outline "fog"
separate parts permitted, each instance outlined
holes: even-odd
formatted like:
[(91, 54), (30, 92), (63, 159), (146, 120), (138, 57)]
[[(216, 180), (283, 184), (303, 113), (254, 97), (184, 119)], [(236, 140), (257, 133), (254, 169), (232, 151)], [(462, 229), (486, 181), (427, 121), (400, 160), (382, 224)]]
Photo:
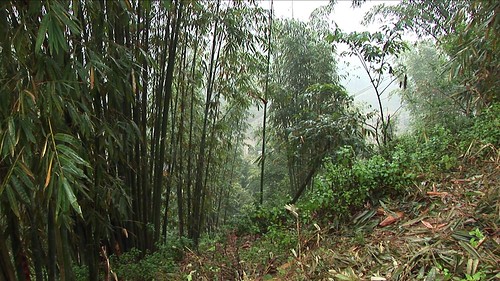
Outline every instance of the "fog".
[[(374, 90), (366, 73), (357, 57), (350, 57), (338, 56), (338, 70), (340, 75), (346, 77), (341, 80), (342, 85), (346, 88), (350, 95), (354, 97), (355, 103), (366, 110), (378, 109), (378, 101)], [(328, 19), (333, 29), (336, 24), (343, 32), (362, 31), (367, 31), (374, 32), (380, 29), (381, 24), (375, 23), (365, 26), (360, 23), (367, 11), (378, 4), (395, 5), (399, 1), (367, 1), (360, 7), (352, 7), (352, 1), (348, 1), (339, 1), (335, 4), (333, 12)], [(274, 1), (273, 6), (274, 18), (291, 18), (302, 21), (307, 22), (312, 12), (317, 8), (321, 6), (327, 5), (329, 1)], [(407, 127), (409, 117), (401, 103), (400, 97), (392, 92), (399, 86), (395, 83), (389, 86), (382, 96), (382, 100), (384, 111), (397, 119), (398, 123), (397, 127), (399, 132), (403, 132)], [(251, 121), (252, 127), (260, 126), (262, 119), (261, 112), (256, 112), (256, 116)], [(266, 9), (270, 9), (270, 1), (260, 1), (259, 5)], [(347, 50), (347, 46), (339, 45), (337, 48), (337, 53)], [(383, 84), (382, 89), (389, 83)]]

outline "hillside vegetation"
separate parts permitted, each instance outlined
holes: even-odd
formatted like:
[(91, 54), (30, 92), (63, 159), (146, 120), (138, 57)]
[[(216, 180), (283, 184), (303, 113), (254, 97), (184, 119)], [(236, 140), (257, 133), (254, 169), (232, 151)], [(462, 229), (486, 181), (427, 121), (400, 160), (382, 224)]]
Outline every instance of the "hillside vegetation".
[[(314, 11), (307, 22), (275, 17), (272, 0), (268, 10), (262, 2), (246, 0), (34, 0), (26, 1), (0, 1), (0, 281), (60, 281), (241, 280), (499, 280), (499, 193), (500, 101), (499, 58), (500, 4), (492, 0), (405, 0), (375, 6), (364, 16), (364, 24), (378, 23), (376, 32), (343, 30), (331, 19), (337, 1), (329, 1)], [(361, 107), (342, 83), (347, 74), (339, 71), (339, 64), (357, 58), (377, 106)], [(388, 110), (387, 95), (397, 95), (412, 120), (405, 134), (397, 131), (401, 110)], [(353, 0), (353, 13), (358, 12), (365, 0)], [(255, 109), (262, 115), (252, 120)]]
[[(417, 133), (399, 138), (388, 153), (390, 160), (386, 160), (377, 154), (368, 159), (356, 160), (347, 167), (325, 167), (326, 179), (319, 180), (301, 203), (257, 210), (214, 236), (205, 236), (200, 243), (199, 252), (188, 247), (172, 271), (165, 271), (165, 275), (176, 280), (497, 280), (500, 276), (498, 265), (500, 258), (500, 234), (499, 230), (500, 194), (500, 155), (498, 149), (498, 106), (494, 105), (458, 132), (451, 132), (443, 128), (425, 133)], [(330, 185), (335, 186), (336, 193), (329, 189)]]

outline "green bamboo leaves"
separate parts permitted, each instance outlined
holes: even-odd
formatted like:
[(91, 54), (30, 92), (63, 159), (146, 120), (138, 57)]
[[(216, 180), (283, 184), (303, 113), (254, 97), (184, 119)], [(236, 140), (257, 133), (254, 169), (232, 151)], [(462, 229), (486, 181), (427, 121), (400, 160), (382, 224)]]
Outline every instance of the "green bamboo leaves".
[(67, 34), (66, 27), (73, 34), (77, 35), (81, 33), (81, 28), (78, 24), (78, 22), (74, 16), (70, 14), (63, 8), (59, 2), (55, 1), (49, 1), (47, 7), (49, 11), (44, 15), (39, 28), (35, 44), (35, 50), (36, 54), (40, 54), (43, 42), (47, 39), (49, 52), (51, 55), (56, 54), (61, 51), (68, 51), (69, 45), (65, 34)]
[(56, 197), (57, 195), (56, 214), (56, 218), (61, 211), (67, 214), (69, 211), (69, 205), (81, 216), (83, 216), (81, 208), (74, 193), (80, 190), (75, 187), (81, 186), (87, 178), (82, 168), (84, 167), (91, 168), (90, 164), (81, 157), (78, 154), (75, 150), (79, 148), (80, 145), (76, 138), (70, 135), (61, 133), (56, 133), (53, 138), (52, 141), (55, 147), (56, 168), (48, 171), (48, 178), (50, 173), (57, 176), (55, 185), (57, 188)]
[(2, 132), (0, 147), (1, 158), (7, 157), (10, 154), (13, 158), (15, 150), (15, 147), (19, 139), (15, 129), (14, 118), (10, 117), (6, 119), (7, 127), (6, 131)]
[[(19, 227), (18, 233), (7, 234), (7, 253), (14, 253), (11, 243), (35, 250), (28, 253), (26, 259), (37, 263), (29, 266), (40, 281), (45, 276), (51, 280), (59, 276), (73, 281), (70, 264), (76, 262), (89, 268), (88, 280), (99, 280), (99, 242), (116, 237), (120, 246), (128, 245), (142, 250), (151, 249), (164, 238), (172, 225), (171, 215), (176, 213), (169, 204), (169, 196), (177, 195), (180, 220), (201, 230), (210, 215), (205, 211), (217, 206), (217, 214), (222, 220), (224, 196), (229, 196), (232, 185), (222, 185), (233, 172), (229, 162), (236, 161), (237, 149), (243, 135), (237, 131), (242, 126), (246, 110), (251, 102), (246, 93), (259, 91), (258, 81), (260, 58), (259, 39), (262, 11), (245, 2), (221, 4), (220, 14), (212, 1), (142, 1), (132, 0), (110, 1), (33, 0), (29, 1), (8, 1), (0, 6), (0, 138), (0, 230), (6, 226), (5, 218), (14, 220)], [(203, 103), (206, 85), (210, 87), (211, 99)], [(12, 268), (22, 268), (22, 264), (11, 255)], [(219, 25), (214, 37), (210, 33), (216, 20)], [(118, 229), (125, 229), (135, 234), (125, 237)], [(196, 183), (201, 195), (195, 198), (193, 191)], [(202, 138), (206, 138), (203, 152), (199, 154)], [(21, 273), (8, 273), (17, 276), (19, 280), (26, 280)], [(199, 130), (206, 117), (206, 131)], [(47, 263), (40, 261), (46, 256), (50, 257)], [(74, 245), (69, 242), (77, 240), (82, 244)], [(205, 157), (199, 166), (196, 160)], [(176, 186), (177, 194), (169, 191)], [(70, 257), (78, 257), (78, 261), (72, 261)], [(216, 43), (212, 51), (212, 38)], [(0, 279), (5, 276), (0, 269)]]
[(4, 164), (12, 158), (13, 162), (0, 183), (0, 197), (4, 191), (12, 211), (17, 217), (20, 217), (19, 203), (16, 197), (20, 195), (25, 201), (27, 197), (26, 192), (21, 185), (19, 180), (12, 176), (16, 174), (20, 171), (19, 164), (21, 160), (19, 156), (23, 150), (16, 155), (16, 147), (19, 142), (19, 132), (16, 128), (13, 116), (6, 119), (6, 130), (0, 132), (0, 164)]

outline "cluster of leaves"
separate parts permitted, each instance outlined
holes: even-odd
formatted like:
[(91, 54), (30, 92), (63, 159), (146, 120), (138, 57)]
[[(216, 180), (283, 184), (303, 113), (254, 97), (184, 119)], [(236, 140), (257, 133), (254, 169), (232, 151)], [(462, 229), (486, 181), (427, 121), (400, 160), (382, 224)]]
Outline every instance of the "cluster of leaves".
[(378, 154), (366, 159), (357, 159), (351, 147), (346, 146), (339, 150), (334, 158), (328, 159), (324, 164), (324, 172), (315, 180), (314, 188), (311, 192), (306, 203), (304, 203), (306, 209), (313, 213), (321, 210), (324, 214), (326, 210), (329, 217), (343, 217), (350, 214), (353, 210), (358, 209), (369, 201), (374, 203), (385, 196), (394, 195), (404, 191), (406, 187), (410, 186), (415, 177), (413, 173), (408, 173), (403, 159), (396, 156), (391, 159), (385, 158)]
[(273, 207), (261, 208), (255, 209), (251, 211), (245, 216), (241, 218), (238, 222), (235, 222), (235, 227), (239, 234), (263, 234), (267, 232), (270, 227), (274, 226), (278, 226), (289, 225), (293, 222), (289, 216), (285, 213), (285, 209), (281, 206), (277, 207)]
[[(180, 239), (174, 239), (166, 243), (157, 245), (157, 250), (153, 252), (145, 252), (138, 249), (134, 248), (121, 255), (111, 255), (109, 259), (111, 271), (121, 280), (127, 280), (131, 281), (138, 280), (148, 280), (167, 279), (171, 274), (177, 270), (177, 264), (184, 256), (184, 248), (192, 244), (188, 239), (182, 238)], [(82, 278), (76, 280), (87, 280), (88, 273), (85, 272), (85, 267), (78, 267), (75, 271), (76, 278)]]
[(393, 157), (404, 164), (405, 168), (413, 174), (420, 175), (430, 176), (444, 171), (448, 171), (453, 168), (458, 164), (459, 151), (456, 142), (456, 134), (448, 128), (440, 127), (435, 127), (424, 131), (416, 132), (413, 134), (402, 137), (394, 143), (394, 152)]
[(483, 158), (496, 155), (500, 137), (498, 130), (500, 123), (498, 116), (500, 109), (499, 103), (495, 103), (473, 118), (460, 118), (456, 120), (462, 120), (453, 126), (446, 127), (437, 125), (427, 129), (421, 128), (408, 135), (401, 137), (392, 144), (392, 157), (397, 158), (400, 163), (403, 163), (408, 172), (418, 175), (429, 177), (445, 172), (454, 170), (469, 156), (476, 158)]
[(473, 118), (472, 125), (468, 129), (463, 131), (462, 136), (461, 147), (464, 151), (469, 149), (469, 147), (472, 142), (476, 142), (477, 146), (481, 149), (489, 145), (497, 149), (500, 145), (500, 132), (498, 129), (500, 126), (500, 103), (494, 103), (489, 107), (484, 110), (477, 116)]
[(449, 62), (446, 66), (451, 78), (455, 79), (465, 88), (461, 91), (455, 93), (454, 97), (466, 110), (468, 114), (474, 114), (479, 109), (487, 107), (498, 100), (498, 45), (498, 4), (494, 1), (455, 1), (451, 2), (442, 0), (432, 1), (419, 0), (417, 1), (402, 1), (397, 5), (387, 6), (382, 4), (377, 6), (365, 16), (365, 22), (374, 21), (378, 16), (385, 21), (390, 21), (403, 28), (407, 31), (412, 31), (420, 37), (430, 38), (449, 56)]
[(166, 274), (173, 272), (175, 268), (175, 262), (169, 255), (168, 251), (158, 250), (141, 258), (142, 254), (140, 250), (134, 248), (119, 257), (113, 256), (111, 260), (112, 267), (117, 276), (126, 280), (154, 280), (155, 278), (166, 277)]
[(247, 250), (242, 252), (242, 260), (249, 260), (263, 264), (270, 258), (285, 259), (293, 248), (294, 250), (299, 240), (297, 229), (297, 218), (300, 223), (305, 223), (310, 222), (310, 218), (308, 210), (304, 209), (297, 212), (297, 217), (292, 216), (282, 205), (274, 207), (261, 208), (254, 210), (235, 224), (236, 233), (240, 236), (244, 236), (248, 235), (256, 237), (260, 237), (252, 247)]

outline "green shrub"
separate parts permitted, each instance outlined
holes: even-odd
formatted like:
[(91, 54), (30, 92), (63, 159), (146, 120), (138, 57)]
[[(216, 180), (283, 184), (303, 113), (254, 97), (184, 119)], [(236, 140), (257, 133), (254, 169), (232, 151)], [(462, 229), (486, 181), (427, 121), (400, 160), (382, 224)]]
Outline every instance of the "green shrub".
[(188, 239), (182, 238), (184, 239), (172, 239), (167, 243), (157, 245), (157, 249), (156, 252), (143, 254), (140, 250), (134, 248), (119, 256), (112, 255), (110, 258), (111, 268), (121, 280), (133, 281), (138, 280), (163, 280), (168, 277), (169, 274), (175, 272), (177, 262), (183, 258), (183, 248), (191, 243)]
[(237, 229), (238, 235), (247, 234), (264, 234), (268, 232), (270, 226), (280, 226), (293, 225), (294, 223), (293, 219), (287, 214), (283, 204), (275, 207), (267, 207), (257, 208), (245, 216), (241, 217), (239, 221), (235, 223), (235, 228)]
[(351, 147), (345, 146), (338, 150), (336, 154), (324, 162), (323, 171), (315, 178), (313, 187), (301, 204), (302, 214), (315, 214), (325, 219), (344, 217), (348, 216), (352, 211), (361, 207), (368, 201), (376, 202), (384, 197), (398, 194), (413, 184), (419, 175), (428, 179), (441, 176), (443, 172), (453, 172), (460, 164), (464, 155), (469, 150), (475, 150), (468, 155), (483, 157), (493, 154), (497, 158), (500, 136), (500, 118), (500, 103), (491, 106), (476, 117), (472, 118), (456, 118), (459, 122), (450, 127), (438, 126), (431, 128), (423, 128), (410, 134), (400, 137), (392, 142), (379, 153), (366, 158), (359, 158)]
[(88, 266), (82, 265), (83, 266), (74, 265), (72, 269), (74, 274), (75, 278), (76, 281), (83, 281), (88, 280), (89, 274), (88, 270)]
[[(474, 155), (478, 157), (485, 157), (492, 153), (497, 153), (495, 149), (498, 149), (500, 145), (500, 103), (495, 103), (481, 112), (480, 114), (472, 119), (472, 125), (460, 133), (460, 147), (463, 153), (469, 153), (469, 155)], [(487, 146), (492, 146), (488, 150)]]
[(401, 137), (393, 143), (391, 159), (405, 169), (408, 174), (425, 174), (428, 178), (441, 173), (441, 172), (450, 171), (459, 164), (460, 150), (458, 146), (458, 134), (453, 132), (449, 129), (442, 127), (436, 127)]
[(403, 159), (398, 156), (389, 160), (377, 154), (367, 159), (356, 159), (353, 150), (348, 147), (344, 147), (335, 155), (335, 160), (330, 159), (324, 163), (324, 171), (315, 181), (314, 189), (310, 194), (308, 199), (304, 206), (306, 210), (313, 211), (324, 209), (329, 211), (332, 216), (340, 217), (348, 214), (353, 210), (359, 208), (369, 200), (376, 202), (382, 197), (399, 193), (409, 186), (414, 178), (414, 175), (406, 172), (405, 167), (402, 163)]

